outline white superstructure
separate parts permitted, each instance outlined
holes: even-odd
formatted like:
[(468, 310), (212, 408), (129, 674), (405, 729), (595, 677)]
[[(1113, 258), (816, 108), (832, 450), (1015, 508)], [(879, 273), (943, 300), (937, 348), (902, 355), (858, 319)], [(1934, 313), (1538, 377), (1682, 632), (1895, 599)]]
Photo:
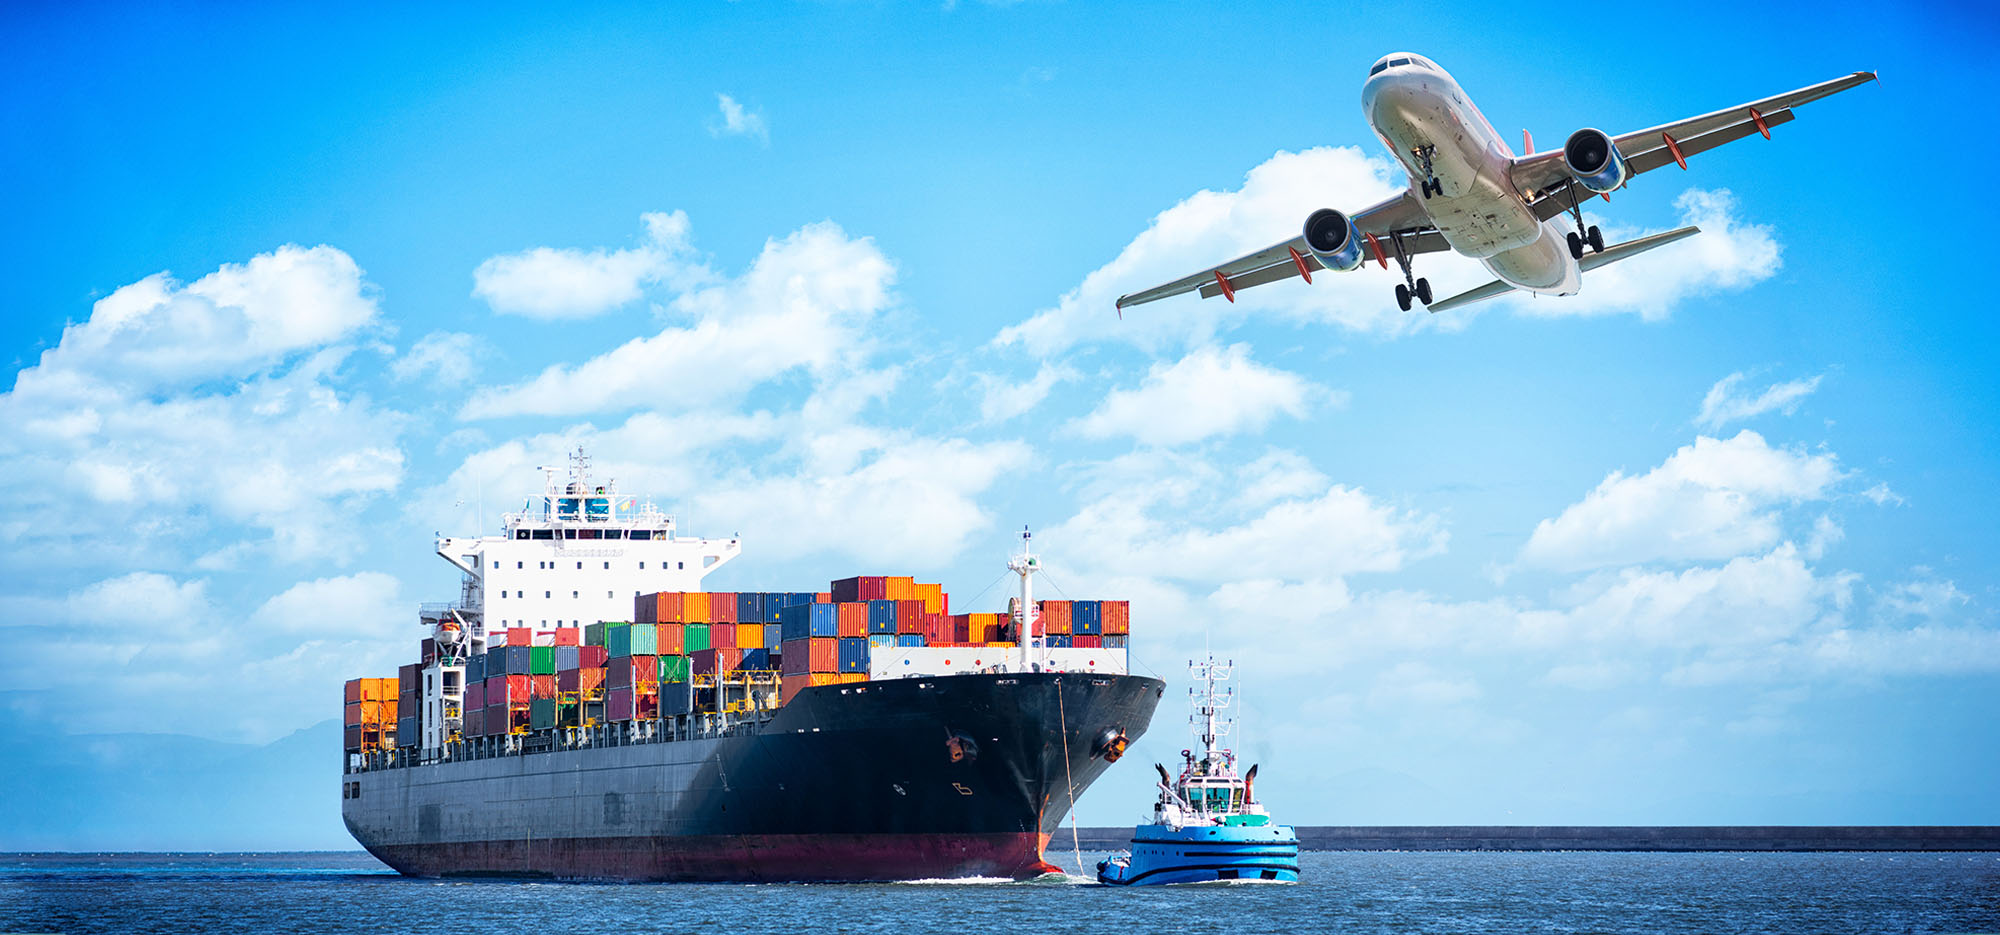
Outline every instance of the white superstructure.
[(539, 502), (531, 498), (520, 511), (505, 513), (500, 535), (438, 538), (435, 552), (463, 573), (460, 599), (455, 603), (422, 605), (421, 618), (437, 632), (454, 623), (461, 631), (458, 654), (427, 667), (424, 681), (423, 748), (439, 749), (458, 726), (464, 655), (482, 652), (506, 629), (527, 628), (538, 633), (604, 621), (631, 620), (636, 596), (659, 591), (700, 591), (703, 577), (739, 555), (740, 540), (678, 536), (674, 517), (659, 510), (651, 501), (621, 494), (614, 479), (595, 484), (589, 476), (589, 457), (580, 449), (571, 455), (567, 481), (558, 480), (556, 467), (543, 467), (547, 480)]

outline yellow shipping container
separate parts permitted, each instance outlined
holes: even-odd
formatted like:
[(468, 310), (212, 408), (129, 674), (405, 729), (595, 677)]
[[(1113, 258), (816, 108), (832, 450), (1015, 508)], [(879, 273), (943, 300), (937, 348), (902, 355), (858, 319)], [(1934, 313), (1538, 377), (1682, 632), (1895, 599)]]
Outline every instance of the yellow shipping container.
[(919, 584), (915, 585), (915, 599), (923, 602), (925, 613), (944, 613), (942, 584)]
[(886, 598), (890, 600), (918, 600), (914, 577), (896, 577), (892, 576), (884, 578)]
[(708, 623), (712, 621), (710, 594), (703, 592), (687, 592), (682, 595), (682, 622), (691, 623)]
[(737, 624), (735, 633), (737, 649), (744, 649), (765, 648), (764, 635), (764, 628), (762, 624)]

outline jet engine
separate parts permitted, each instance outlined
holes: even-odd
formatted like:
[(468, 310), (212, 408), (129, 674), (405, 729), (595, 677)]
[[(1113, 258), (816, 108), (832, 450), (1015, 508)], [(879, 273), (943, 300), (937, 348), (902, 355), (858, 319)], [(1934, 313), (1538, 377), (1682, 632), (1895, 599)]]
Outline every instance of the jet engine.
[(1608, 193), (1621, 187), (1630, 175), (1628, 167), (1612, 139), (1600, 130), (1587, 128), (1573, 133), (1568, 139), (1563, 150), (1565, 164), (1572, 175), (1589, 191), (1601, 194)]
[(1326, 268), (1339, 271), (1351, 271), (1363, 264), (1362, 238), (1349, 217), (1336, 210), (1323, 208), (1310, 214), (1305, 222), (1303, 236), (1309, 250)]

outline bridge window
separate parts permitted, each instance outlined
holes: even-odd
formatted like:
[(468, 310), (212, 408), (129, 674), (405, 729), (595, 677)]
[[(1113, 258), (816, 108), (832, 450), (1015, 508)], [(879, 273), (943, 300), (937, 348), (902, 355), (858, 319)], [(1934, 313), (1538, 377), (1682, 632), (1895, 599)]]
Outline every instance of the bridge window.
[(603, 568), (608, 570), (611, 564), (607, 561), (603, 563)]
[(517, 561), (517, 570), (524, 569), (524, 562)]

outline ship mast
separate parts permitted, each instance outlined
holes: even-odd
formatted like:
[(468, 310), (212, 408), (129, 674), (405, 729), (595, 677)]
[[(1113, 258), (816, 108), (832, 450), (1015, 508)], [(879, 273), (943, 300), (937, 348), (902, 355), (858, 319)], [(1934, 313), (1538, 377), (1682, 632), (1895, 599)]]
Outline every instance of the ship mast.
[(1038, 557), (1030, 550), (1032, 534), (1025, 526), (1021, 535), (1022, 546), (1020, 553), (1009, 560), (1008, 568), (1020, 577), (1019, 602), (1013, 620), (1020, 653), (1019, 672), (1038, 671), (1041, 660), (1035, 650), (1040, 644), (1034, 633), (1034, 625), (1037, 615), (1032, 594), (1032, 577), (1040, 568)]
[(1217, 683), (1227, 680), (1232, 675), (1233, 661), (1218, 662), (1209, 656), (1202, 661), (1190, 661), (1191, 675), (1202, 683), (1201, 689), (1189, 688), (1195, 712), (1189, 720), (1198, 727), (1200, 740), (1203, 748), (1202, 764), (1211, 768), (1216, 761), (1218, 744), (1230, 728), (1229, 720), (1218, 716), (1233, 701), (1234, 688), (1217, 691)]

